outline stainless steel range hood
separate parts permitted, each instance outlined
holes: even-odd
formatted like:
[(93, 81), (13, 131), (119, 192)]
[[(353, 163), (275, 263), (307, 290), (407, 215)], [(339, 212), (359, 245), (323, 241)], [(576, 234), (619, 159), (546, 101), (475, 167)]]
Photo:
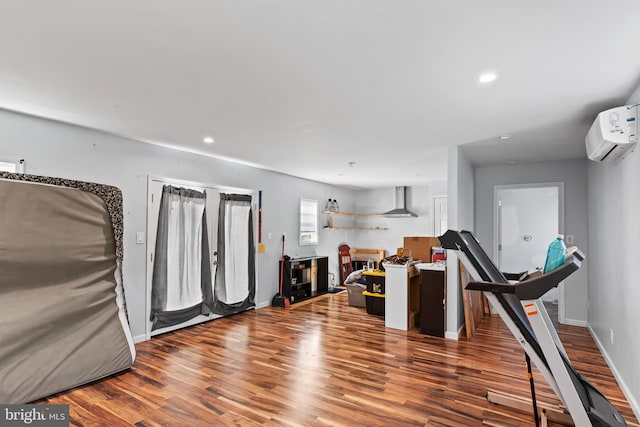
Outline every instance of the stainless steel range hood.
[(395, 187), (396, 203), (396, 208), (382, 214), (383, 216), (396, 218), (403, 217), (417, 217), (417, 215), (406, 208), (406, 187)]

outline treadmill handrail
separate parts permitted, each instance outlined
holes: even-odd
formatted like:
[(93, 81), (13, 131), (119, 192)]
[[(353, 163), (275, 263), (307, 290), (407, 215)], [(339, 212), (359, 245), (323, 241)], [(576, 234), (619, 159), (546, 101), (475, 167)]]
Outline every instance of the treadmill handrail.
[(508, 289), (507, 293), (488, 290), (484, 292), (497, 312), (552, 388), (560, 398), (577, 426), (620, 427), (627, 425), (614, 406), (573, 368), (541, 299), (536, 297), (546, 292), (576, 270), (584, 259), (584, 254), (573, 248), (569, 248), (565, 265), (544, 275), (527, 278), (523, 278), (522, 282), (511, 285), (482, 248), (479, 242), (471, 232), (448, 230), (445, 234), (439, 237), (442, 247), (456, 251), (474, 278), (479, 278), (487, 282), (475, 282), (475, 286), (481, 287), (500, 286), (495, 289)]
[(569, 255), (562, 266), (555, 269), (540, 276), (529, 278), (521, 282), (510, 284), (482, 281), (473, 281), (468, 283), (466, 289), (472, 290), (487, 291), (497, 293), (507, 293), (514, 294), (520, 300), (527, 300), (539, 298), (553, 288), (558, 286), (560, 282), (580, 268), (584, 255), (577, 249), (572, 255)]
[(512, 294), (515, 293), (515, 285), (502, 283), (483, 281), (469, 281), (465, 289), (469, 290), (486, 291), (496, 293), (502, 293), (506, 294), (508, 293)]
[(527, 272), (525, 271), (517, 273), (504, 272), (503, 270), (502, 274), (509, 280), (514, 280), (519, 281)]

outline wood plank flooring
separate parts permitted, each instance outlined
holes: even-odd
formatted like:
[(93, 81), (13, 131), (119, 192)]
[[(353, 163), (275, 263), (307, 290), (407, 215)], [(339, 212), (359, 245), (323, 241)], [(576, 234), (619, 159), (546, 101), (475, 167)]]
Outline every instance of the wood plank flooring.
[[(523, 352), (499, 317), (484, 318), (471, 341), (452, 341), (421, 335), (416, 329), (407, 332), (385, 329), (383, 318), (367, 315), (365, 309), (348, 306), (346, 292), (317, 298), (303, 305), (294, 305), (292, 309), (268, 308), (247, 312), (160, 336), (136, 346), (138, 354), (134, 367), (128, 371), (51, 397), (41, 402), (70, 404), (71, 424), (78, 426), (315, 426), (532, 426), (534, 417), (486, 402), (487, 389), (514, 396), (529, 397)], [(561, 325), (560, 336), (575, 367), (612, 401), (631, 426), (639, 426), (628, 404), (586, 329)], [(540, 375), (536, 374), (537, 393), (540, 401), (558, 405), (558, 400)]]

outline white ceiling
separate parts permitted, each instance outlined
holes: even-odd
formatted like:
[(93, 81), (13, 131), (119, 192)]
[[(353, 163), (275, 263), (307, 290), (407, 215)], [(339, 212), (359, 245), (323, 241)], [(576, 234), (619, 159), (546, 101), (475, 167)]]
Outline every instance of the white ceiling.
[[(421, 184), (427, 179), (446, 175), (446, 147), (463, 144), (471, 160), (479, 165), (585, 157), (584, 136), (598, 111), (622, 104), (640, 83), (640, 2), (635, 0), (489, 1), (363, 0), (108, 0), (2, 0), (0, 11), (0, 108), (90, 127), (135, 139), (225, 158), (305, 178), (357, 188)], [(488, 68), (498, 71), (499, 79), (486, 87), (477, 83), (477, 75)], [(201, 141), (209, 134), (217, 141), (209, 146)], [(497, 139), (501, 133), (514, 135), (504, 142)]]

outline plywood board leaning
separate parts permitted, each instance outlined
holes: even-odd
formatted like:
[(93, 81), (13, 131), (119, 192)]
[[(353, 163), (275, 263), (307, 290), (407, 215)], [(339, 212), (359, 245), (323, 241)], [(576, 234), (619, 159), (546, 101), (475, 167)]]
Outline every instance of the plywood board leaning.
[(481, 291), (471, 291), (466, 289), (470, 276), (463, 263), (459, 261), (460, 281), (462, 290), (465, 320), (465, 329), (467, 339), (471, 339), (475, 333), (476, 328), (480, 323), (485, 313), (485, 298)]

